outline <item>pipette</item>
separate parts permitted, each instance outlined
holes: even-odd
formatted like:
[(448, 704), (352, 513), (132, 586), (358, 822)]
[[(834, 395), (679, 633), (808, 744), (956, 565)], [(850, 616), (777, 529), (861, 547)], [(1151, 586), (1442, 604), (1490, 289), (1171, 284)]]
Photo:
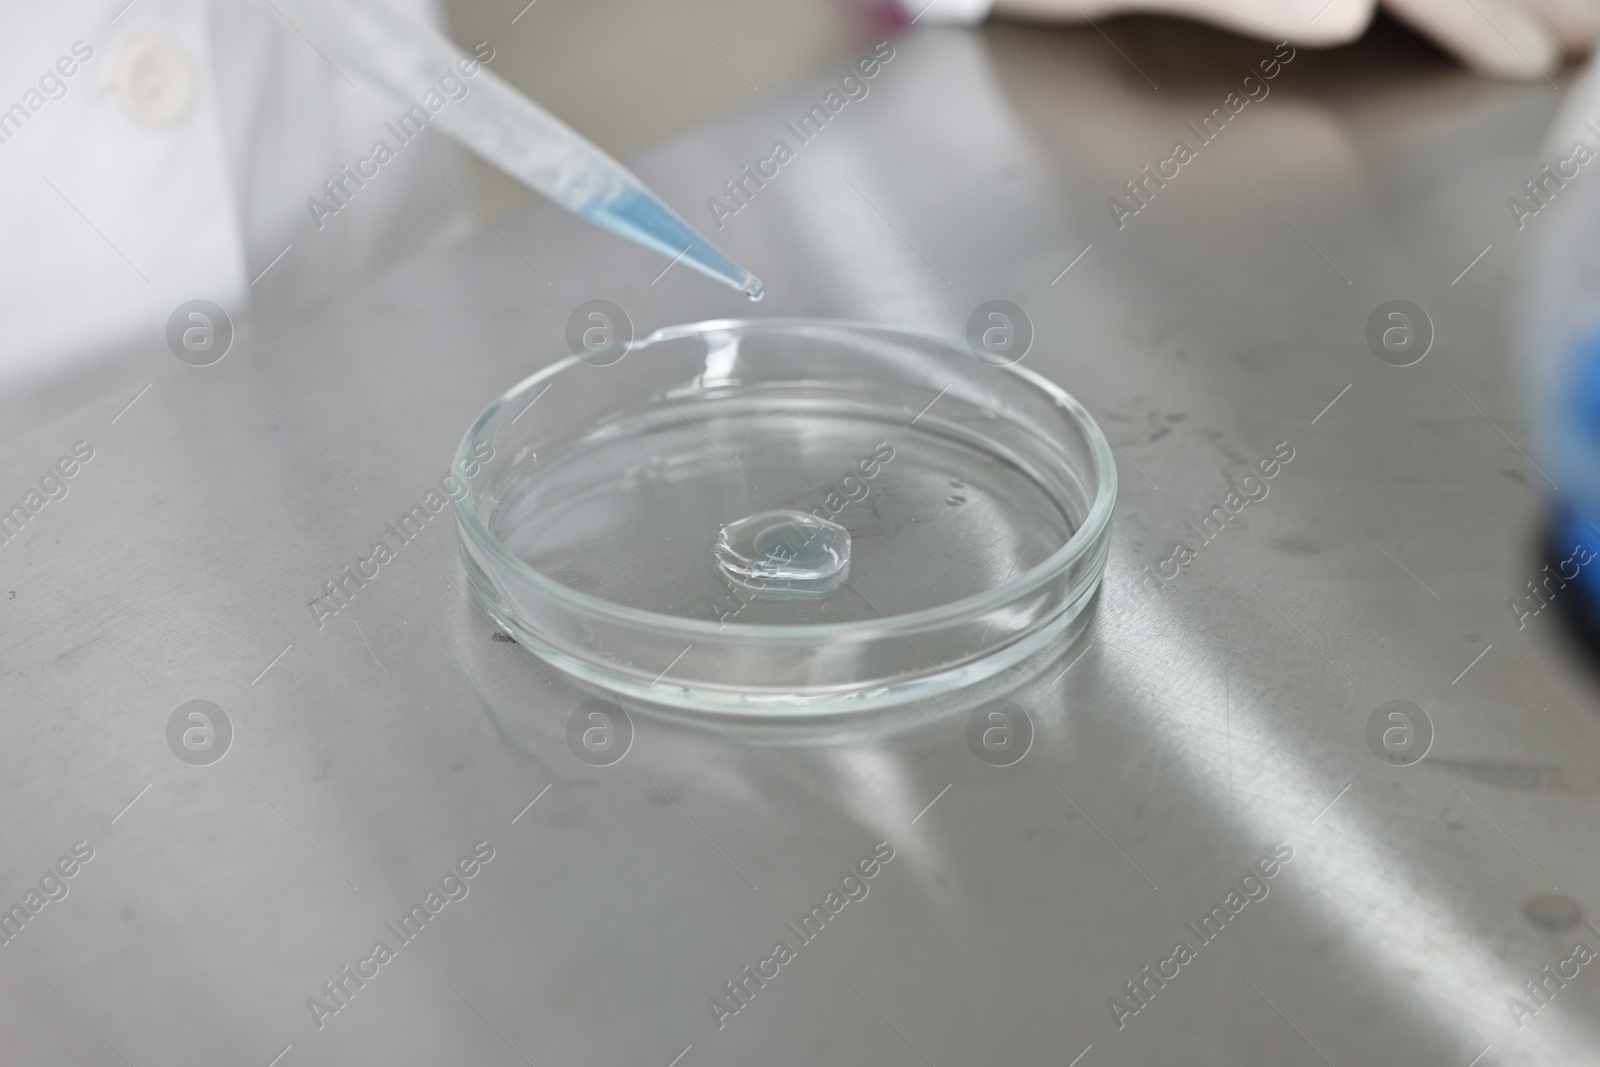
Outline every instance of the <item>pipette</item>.
[[(621, 164), (429, 27), (413, 21), (381, 0), (267, 0), (339, 70), (354, 69), (427, 112), (429, 123), (575, 214), (720, 281), (759, 301), (763, 284), (694, 229)], [(444, 95), (440, 82), (447, 73), (467, 88), (463, 96)], [(444, 104), (433, 110), (420, 104), (430, 93)]]

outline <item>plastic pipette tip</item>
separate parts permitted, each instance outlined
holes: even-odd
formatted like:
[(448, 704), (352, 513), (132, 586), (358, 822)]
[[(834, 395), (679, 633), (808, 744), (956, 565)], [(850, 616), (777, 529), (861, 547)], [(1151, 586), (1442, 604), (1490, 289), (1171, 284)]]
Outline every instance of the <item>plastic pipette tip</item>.
[(753, 302), (758, 302), (764, 297), (764, 285), (759, 279), (752, 276), (742, 288), (742, 292)]

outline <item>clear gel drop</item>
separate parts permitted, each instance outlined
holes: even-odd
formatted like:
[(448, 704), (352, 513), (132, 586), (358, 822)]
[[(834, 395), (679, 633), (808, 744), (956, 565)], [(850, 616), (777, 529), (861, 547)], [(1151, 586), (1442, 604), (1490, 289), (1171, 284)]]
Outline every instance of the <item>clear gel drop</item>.
[(776, 510), (759, 513), (722, 526), (713, 549), (717, 568), (729, 581), (756, 592), (779, 596), (823, 596), (836, 590), (848, 576), (851, 540), (846, 528), (801, 511)]

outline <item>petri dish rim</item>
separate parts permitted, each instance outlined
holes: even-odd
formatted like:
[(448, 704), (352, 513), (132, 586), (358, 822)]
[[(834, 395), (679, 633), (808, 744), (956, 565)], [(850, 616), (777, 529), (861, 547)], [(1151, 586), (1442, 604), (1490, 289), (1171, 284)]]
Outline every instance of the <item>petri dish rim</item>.
[[(1020, 378), (1062, 407), (1090, 444), (1096, 483), (1093, 501), (1082, 523), (1059, 549), (1011, 582), (972, 596), (914, 612), (883, 616), (877, 620), (776, 626), (691, 619), (618, 604), (569, 587), (546, 576), (513, 554), (483, 524), (476, 514), (476, 495), (470, 490), (452, 502), (459, 528), (523, 581), (586, 614), (621, 623), (648, 626), (681, 634), (778, 642), (803, 637), (917, 629), (996, 609), (1044, 584), (1098, 544), (1110, 520), (1117, 495), (1117, 472), (1109, 443), (1088, 410), (1068, 392), (1038, 373), (1014, 364), (993, 368)], [(849, 320), (785, 317), (753, 319), (717, 319), (663, 327), (626, 345), (623, 356), (656, 343), (730, 330), (746, 332), (819, 328), (915, 340), (970, 357), (969, 349), (946, 337), (893, 326)], [(469, 426), (452, 460), (452, 471), (471, 458), (471, 450), (487, 423), (503, 408), (530, 389), (584, 362), (571, 354), (530, 375), (490, 403)]]

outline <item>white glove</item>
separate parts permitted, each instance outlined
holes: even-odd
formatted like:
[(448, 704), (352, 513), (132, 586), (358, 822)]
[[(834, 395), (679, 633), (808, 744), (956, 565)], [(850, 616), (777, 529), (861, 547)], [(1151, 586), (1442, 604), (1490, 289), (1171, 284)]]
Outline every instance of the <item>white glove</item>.
[[(1478, 72), (1495, 77), (1533, 81), (1555, 71), (1564, 56), (1587, 54), (1600, 32), (1600, 0), (1382, 0), (1386, 10)], [(1352, 41), (1363, 33), (1374, 16), (1378, 0), (933, 0), (920, 20), (977, 21), (989, 13), (1053, 22), (1085, 22), (1131, 13), (1165, 14), (1216, 24), (1239, 33), (1304, 46), (1328, 46)], [(928, 0), (905, 0), (915, 15)]]

